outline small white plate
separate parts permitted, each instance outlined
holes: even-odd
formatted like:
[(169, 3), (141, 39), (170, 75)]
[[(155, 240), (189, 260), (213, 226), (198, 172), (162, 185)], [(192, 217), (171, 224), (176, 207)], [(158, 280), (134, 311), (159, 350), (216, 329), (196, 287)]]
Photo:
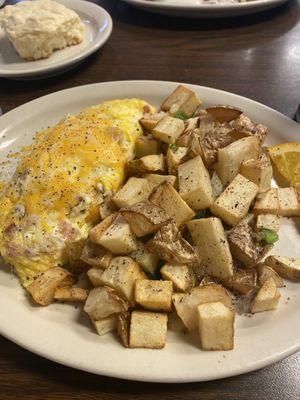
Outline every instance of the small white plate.
[[(286, 282), (286, 287), (281, 289), (282, 297), (277, 310), (254, 315), (250, 318), (246, 316), (237, 316), (235, 327), (235, 347), (233, 351), (223, 352), (210, 352), (200, 350), (198, 335), (188, 335), (172, 330), (168, 332), (167, 343), (164, 350), (124, 349), (115, 335), (110, 334), (100, 337), (93, 331), (87, 318), (79, 308), (65, 304), (54, 304), (45, 308), (32, 306), (26, 294), (10, 270), (1, 266), (0, 271), (0, 334), (29, 350), (44, 357), (69, 366), (98, 374), (134, 380), (162, 382), (186, 382), (218, 379), (251, 371), (271, 364), (293, 353), (300, 349), (300, 315), (299, 311), (300, 297), (300, 284)], [(30, 143), (35, 132), (59, 121), (67, 114), (74, 113), (107, 99), (141, 97), (156, 106), (176, 87), (178, 83), (155, 81), (120, 81), (95, 84), (73, 88), (51, 94), (32, 101), (0, 117), (0, 163), (10, 151), (15, 152), (21, 147)], [(271, 131), (267, 145), (289, 141), (295, 141), (300, 132), (300, 125), (280, 113), (254, 101), (234, 94), (210, 88), (192, 85), (186, 85), (198, 93), (205, 105), (224, 104), (240, 107), (249, 117), (270, 127)], [(280, 232), (280, 240), (272, 252), (288, 256), (300, 256), (299, 235), (300, 219), (285, 219)]]
[(231, 17), (245, 15), (263, 11), (273, 8), (289, 0), (255, 0), (243, 3), (212, 4), (204, 4), (199, 0), (122, 0), (128, 3), (139, 8), (156, 13), (172, 16), (195, 18), (218, 18)]
[(77, 45), (68, 47), (62, 50), (56, 51), (47, 59), (32, 61), (26, 61), (21, 58), (14, 49), (12, 45), (5, 36), (4, 31), (0, 29), (0, 77), (19, 79), (33, 79), (55, 75), (75, 66), (100, 48), (108, 39), (112, 30), (112, 21), (110, 15), (102, 8), (95, 4), (88, 1), (78, 0), (55, 0), (76, 12), (77, 12), (85, 26), (85, 36), (83, 42)]

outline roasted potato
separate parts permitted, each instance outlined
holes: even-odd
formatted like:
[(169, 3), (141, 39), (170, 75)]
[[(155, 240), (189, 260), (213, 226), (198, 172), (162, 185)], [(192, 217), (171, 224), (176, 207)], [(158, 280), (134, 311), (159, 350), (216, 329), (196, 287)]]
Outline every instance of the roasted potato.
[(161, 140), (162, 142), (170, 144), (175, 142), (178, 137), (183, 133), (184, 129), (184, 123), (181, 119), (175, 118), (169, 115), (166, 115), (161, 119), (153, 129), (151, 132), (153, 136), (157, 139)]
[(122, 188), (118, 190), (116, 194), (113, 195), (112, 199), (119, 208), (128, 207), (132, 206), (137, 203), (146, 200), (149, 196), (152, 190), (152, 188), (147, 179), (143, 178), (130, 177)]
[(161, 109), (164, 111), (176, 112), (181, 111), (185, 115), (190, 118), (198, 108), (202, 103), (202, 102), (197, 96), (195, 92), (186, 87), (179, 85), (168, 97), (161, 105)]
[(299, 259), (288, 257), (271, 255), (266, 258), (264, 262), (269, 266), (275, 270), (281, 277), (300, 282), (300, 259)]
[(137, 280), (135, 286), (135, 301), (144, 308), (148, 310), (155, 311), (161, 311), (170, 312), (172, 309), (172, 300), (173, 286), (171, 281), (149, 280)]
[(260, 263), (257, 265), (258, 279), (260, 286), (262, 286), (265, 281), (269, 278), (273, 278), (275, 282), (277, 287), (284, 287), (284, 281), (274, 269), (264, 263)]
[(243, 295), (246, 295), (257, 288), (257, 273), (255, 269), (250, 269), (246, 270), (242, 269), (237, 269), (239, 270), (234, 271), (233, 275), (230, 279), (225, 282), (224, 281), (224, 286), (229, 289), (238, 292)]
[(195, 286), (196, 279), (192, 267), (187, 265), (166, 263), (161, 269), (160, 272), (164, 280), (172, 282), (175, 292), (187, 292)]
[(136, 139), (135, 146), (135, 156), (138, 160), (139, 159), (145, 156), (159, 154), (160, 152), (160, 143), (155, 139), (150, 136), (141, 136)]
[(165, 160), (163, 155), (161, 154), (150, 154), (152, 155), (147, 155), (137, 159), (128, 162), (127, 165), (128, 170), (131, 175), (134, 174), (157, 173), (161, 173), (165, 172)]
[(117, 321), (117, 314), (114, 314), (100, 320), (95, 321), (93, 320), (92, 319), (92, 323), (98, 335), (102, 336), (116, 329)]
[(265, 281), (252, 302), (250, 308), (251, 313), (255, 313), (260, 312), (276, 309), (280, 299), (281, 295), (273, 278), (270, 277)]

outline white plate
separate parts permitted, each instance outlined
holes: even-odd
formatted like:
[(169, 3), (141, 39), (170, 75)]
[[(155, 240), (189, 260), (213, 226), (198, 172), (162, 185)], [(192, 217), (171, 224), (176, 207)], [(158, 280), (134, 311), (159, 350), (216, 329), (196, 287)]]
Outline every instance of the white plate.
[[(8, 269), (0, 271), (0, 333), (28, 350), (50, 359), (66, 365), (98, 374), (128, 379), (162, 382), (184, 382), (210, 380), (240, 374), (266, 366), (291, 354), (300, 348), (300, 315), (299, 311), (300, 291), (299, 284), (288, 282), (287, 287), (281, 290), (282, 297), (278, 310), (259, 314), (252, 317), (238, 316), (236, 322), (235, 350), (227, 352), (206, 352), (200, 350), (197, 336), (184, 335), (178, 332), (168, 332), (167, 345), (163, 350), (125, 349), (112, 333), (99, 338), (93, 331), (85, 316), (73, 306), (54, 304), (46, 308), (32, 306), (21, 287)], [(94, 84), (70, 89), (48, 95), (30, 102), (0, 117), (0, 145), (2, 158), (10, 151), (14, 151), (30, 142), (33, 134), (40, 129), (57, 122), (68, 113), (74, 113), (107, 99), (131, 97), (140, 97), (158, 106), (163, 99), (176, 87), (177, 83), (153, 81), (123, 81)], [(272, 131), (268, 144), (295, 140), (296, 136), (300, 134), (300, 126), (285, 116), (265, 106), (248, 99), (236, 95), (210, 88), (188, 85), (197, 92), (206, 105), (215, 104), (227, 104), (240, 107), (253, 119), (269, 126)], [(299, 241), (297, 227), (294, 220), (288, 218), (283, 224), (280, 243), (274, 250), (284, 255), (300, 256)]]
[(255, 0), (244, 3), (230, 4), (204, 4), (199, 0), (122, 0), (128, 3), (139, 8), (156, 13), (172, 16), (196, 18), (218, 18), (238, 16), (259, 12), (273, 8), (287, 1), (288, 0)]
[(56, 0), (60, 3), (77, 12), (85, 26), (85, 36), (83, 42), (77, 45), (68, 47), (62, 50), (56, 51), (47, 59), (32, 61), (25, 61), (18, 55), (9, 41), (5, 36), (4, 31), (0, 29), (0, 77), (19, 79), (32, 79), (54, 75), (61, 73), (68, 69), (75, 66), (103, 46), (110, 36), (112, 29), (112, 21), (110, 15), (102, 8), (95, 4), (88, 1), (78, 0)]

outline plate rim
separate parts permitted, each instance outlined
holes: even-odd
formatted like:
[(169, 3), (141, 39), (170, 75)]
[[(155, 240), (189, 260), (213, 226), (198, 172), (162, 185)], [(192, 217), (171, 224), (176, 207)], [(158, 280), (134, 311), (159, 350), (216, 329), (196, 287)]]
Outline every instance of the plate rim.
[[(99, 371), (99, 367), (91, 365), (87, 367), (73, 360), (69, 360), (68, 358), (62, 359), (58, 354), (54, 355), (47, 353), (47, 350), (34, 343), (24, 343), (18, 334), (13, 335), (0, 326), (0, 334), (25, 349), (42, 357), (66, 366), (92, 373), (127, 380), (132, 380), (146, 382), (173, 383), (182, 383), (206, 381), (214, 380), (244, 374), (265, 367), (286, 357), (300, 350), (300, 341), (285, 350), (279, 350), (276, 354), (271, 354), (258, 361), (253, 362), (246, 366), (242, 367), (237, 365), (229, 371), (215, 372), (215, 374), (203, 379), (202, 377), (195, 378), (195, 376), (185, 377), (181, 379), (176, 376), (173, 378), (161, 376), (150, 376), (144, 375), (141, 371), (138, 375), (128, 372), (123, 373), (121, 372)], [(75, 92), (83, 88), (91, 89), (92, 87), (96, 89), (100, 86), (106, 86), (139, 85), (147, 84), (153, 86), (153, 83), (177, 86), (180, 82), (168, 81), (144, 80), (121, 80), (123, 81), (102, 82), (79, 86), (54, 92), (30, 101), (8, 112), (0, 117), (0, 134), (4, 126), (13, 118), (15, 114), (21, 112), (28, 107), (31, 107), (33, 103), (37, 104), (49, 101), (53, 97), (66, 93)], [(263, 109), (267, 109), (284, 119), (290, 124), (292, 121), (296, 129), (300, 129), (299, 125), (288, 117), (278, 111), (256, 101), (234, 93), (214, 88), (186, 83), (181, 83), (192, 88), (197, 88), (198, 91), (203, 88), (214, 91), (217, 94), (228, 94), (233, 95), (237, 100), (244, 99)]]
[[(19, 71), (12, 71), (6, 70), (0, 67), (0, 78), (22, 78), (38, 76), (42, 76), (46, 74), (50, 74), (55, 71), (67, 69), (69, 67), (80, 62), (95, 52), (106, 43), (110, 36), (112, 32), (113, 28), (113, 23), (112, 19), (110, 15), (104, 8), (97, 4), (82, 0), (72, 0), (72, 4), (77, 4), (81, 5), (94, 11), (95, 15), (102, 15), (106, 21), (106, 26), (104, 30), (100, 32), (98, 31), (96, 36), (92, 43), (84, 50), (73, 57), (73, 56), (55, 64), (49, 66), (45, 65), (37, 69), (31, 68), (26, 68), (26, 62), (24, 65), (26, 69)], [(70, 4), (69, 0), (56, 0), (64, 5), (66, 3)], [(69, 7), (73, 10), (75, 7)]]

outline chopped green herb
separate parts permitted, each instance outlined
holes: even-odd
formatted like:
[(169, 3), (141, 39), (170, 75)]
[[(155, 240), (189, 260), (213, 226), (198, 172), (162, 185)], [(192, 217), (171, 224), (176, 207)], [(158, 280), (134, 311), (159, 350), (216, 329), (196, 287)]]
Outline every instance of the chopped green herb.
[(199, 210), (196, 215), (195, 218), (195, 219), (199, 219), (207, 217), (206, 216), (206, 209), (202, 209), (204, 210)]
[(175, 152), (178, 148), (178, 146), (174, 143), (170, 144), (169, 145), (169, 149)]
[(181, 120), (185, 120), (189, 118), (188, 117), (183, 111), (178, 111), (175, 115), (175, 117), (181, 119)]
[(279, 238), (278, 234), (274, 231), (266, 228), (262, 228), (260, 231), (261, 235), (263, 241), (268, 244), (272, 244), (278, 241), (279, 239)]

